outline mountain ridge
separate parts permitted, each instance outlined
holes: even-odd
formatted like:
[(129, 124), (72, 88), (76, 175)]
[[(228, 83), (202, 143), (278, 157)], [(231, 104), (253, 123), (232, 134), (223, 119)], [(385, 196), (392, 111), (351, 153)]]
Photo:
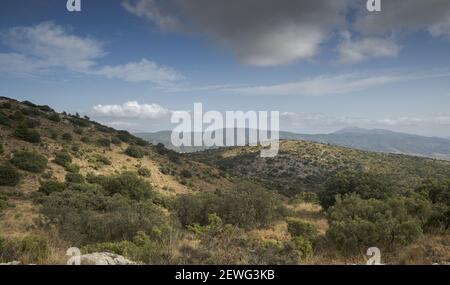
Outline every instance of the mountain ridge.
[[(433, 158), (438, 159), (450, 160), (450, 139), (435, 137), (430, 137), (413, 134), (404, 133), (381, 129), (371, 129), (353, 128), (345, 128), (329, 134), (301, 134), (284, 131), (280, 131), (280, 140), (303, 140), (353, 148), (362, 150), (389, 153), (394, 153)], [(171, 131), (161, 131), (152, 133), (136, 133), (135, 135), (154, 144), (161, 143), (170, 149), (181, 152), (193, 152), (211, 149), (207, 147), (174, 147), (171, 143), (170, 139)]]

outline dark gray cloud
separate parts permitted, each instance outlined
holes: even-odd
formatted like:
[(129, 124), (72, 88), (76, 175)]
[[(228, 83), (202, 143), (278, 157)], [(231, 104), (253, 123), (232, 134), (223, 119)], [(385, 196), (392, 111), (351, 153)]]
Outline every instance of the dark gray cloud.
[(147, 0), (131, 1), (124, 2), (124, 7), (134, 14), (146, 18), (165, 30), (187, 29), (205, 35), (211, 40), (230, 49), (242, 63), (254, 65), (265, 66), (290, 63), (297, 60), (311, 58), (318, 52), (320, 45), (327, 39), (328, 33), (336, 27), (345, 24), (344, 10), (347, 0), (249, 0), (192, 0), (188, 1), (178, 0), (163, 1)]
[[(426, 30), (433, 36), (438, 37), (445, 36), (450, 38), (450, 0), (382, 0), (382, 12), (371, 13), (366, 10), (366, 0), (193, 0), (124, 0), (123, 5), (128, 11), (140, 17), (145, 18), (164, 31), (171, 32), (193, 33), (205, 35), (209, 40), (232, 51), (239, 61), (245, 64), (260, 66), (267, 66), (291, 63), (303, 59), (310, 59), (317, 55), (321, 45), (328, 40), (333, 31), (350, 32), (351, 42), (345, 39), (337, 48), (342, 59), (344, 46), (344, 61), (348, 63), (357, 63), (371, 57), (396, 56), (399, 49), (392, 32), (407, 29), (417, 29)], [(382, 44), (383, 52), (373, 52), (373, 43)]]

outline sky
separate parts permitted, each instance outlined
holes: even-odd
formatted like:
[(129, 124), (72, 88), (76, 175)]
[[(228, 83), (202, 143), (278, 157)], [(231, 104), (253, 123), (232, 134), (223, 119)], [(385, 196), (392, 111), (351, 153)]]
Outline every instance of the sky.
[(110, 126), (135, 132), (169, 130), (176, 126), (169, 123), (171, 114), (179, 110), (192, 110), (194, 102), (201, 102), (205, 111), (280, 111), (280, 129), (302, 133), (328, 133), (347, 127), (379, 128), (429, 136), (450, 137), (450, 0), (382, 0), (382, 12), (368, 12), (365, 0), (109, 0), (81, 0), (82, 12), (68, 12), (65, 0), (2, 0), (0, 6), (0, 96), (49, 105), (57, 110), (83, 114)]

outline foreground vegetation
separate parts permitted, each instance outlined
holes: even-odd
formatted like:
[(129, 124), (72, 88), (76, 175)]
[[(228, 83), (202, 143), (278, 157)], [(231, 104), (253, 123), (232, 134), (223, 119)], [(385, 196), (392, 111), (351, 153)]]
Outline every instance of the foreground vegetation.
[(160, 145), (153, 146), (125, 131), (117, 131), (80, 116), (54, 112), (50, 107), (0, 98), (0, 262), (18, 260), (24, 263), (51, 264), (65, 264), (65, 249), (75, 245), (85, 253), (106, 251), (123, 255), (132, 260), (147, 264), (298, 264), (365, 263), (365, 250), (373, 245), (381, 248), (383, 261), (387, 263), (446, 263), (450, 261), (450, 162), (404, 156), (377, 154), (306, 142), (282, 142), (280, 155), (272, 159), (259, 158), (258, 148), (247, 147), (215, 150), (182, 156)]

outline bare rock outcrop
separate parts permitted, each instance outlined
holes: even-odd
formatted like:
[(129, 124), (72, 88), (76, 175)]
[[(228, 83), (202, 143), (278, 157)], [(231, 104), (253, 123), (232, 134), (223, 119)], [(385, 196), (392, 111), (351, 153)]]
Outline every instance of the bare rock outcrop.
[(80, 257), (81, 265), (136, 265), (137, 263), (127, 259), (123, 256), (107, 252), (96, 252), (98, 253), (93, 253), (82, 255)]

